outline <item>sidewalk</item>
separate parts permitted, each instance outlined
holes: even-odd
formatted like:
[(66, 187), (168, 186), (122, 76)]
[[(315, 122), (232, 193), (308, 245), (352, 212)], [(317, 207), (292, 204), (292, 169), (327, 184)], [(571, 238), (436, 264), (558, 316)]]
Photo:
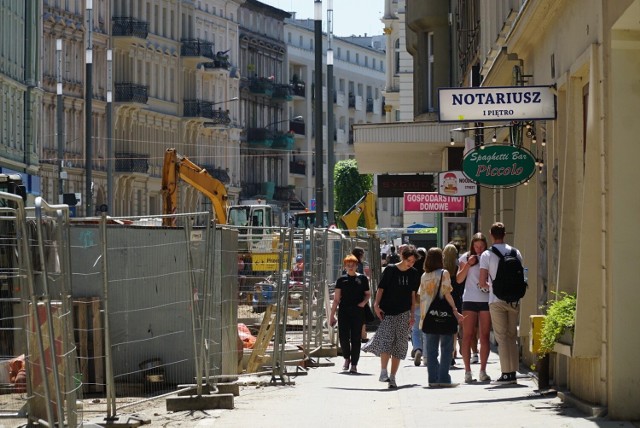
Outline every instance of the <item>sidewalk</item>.
[[(319, 363), (331, 362), (335, 365), (309, 369), (308, 375), (290, 378), (296, 383), (292, 386), (247, 386), (241, 388), (240, 396), (235, 398), (235, 409), (210, 411), (200, 415), (203, 419), (186, 426), (209, 427), (235, 427), (243, 426), (278, 427), (290, 426), (309, 427), (356, 427), (360, 426), (403, 427), (443, 426), (468, 427), (634, 427), (636, 424), (587, 418), (576, 409), (565, 405), (555, 396), (541, 396), (535, 392), (537, 387), (533, 380), (520, 372), (517, 385), (495, 386), (485, 383), (463, 384), (464, 373), (461, 360), (457, 360), (460, 368), (451, 371), (452, 380), (461, 384), (456, 388), (434, 389), (428, 388), (426, 366), (415, 367), (410, 356), (403, 361), (397, 376), (398, 390), (389, 390), (386, 383), (379, 382), (379, 358), (364, 352), (358, 365), (359, 374), (341, 373), (343, 358), (321, 359)], [(487, 371), (494, 380), (500, 375), (497, 355), (492, 352)], [(475, 378), (478, 374), (479, 364), (472, 365)], [(169, 420), (181, 415), (167, 415)]]

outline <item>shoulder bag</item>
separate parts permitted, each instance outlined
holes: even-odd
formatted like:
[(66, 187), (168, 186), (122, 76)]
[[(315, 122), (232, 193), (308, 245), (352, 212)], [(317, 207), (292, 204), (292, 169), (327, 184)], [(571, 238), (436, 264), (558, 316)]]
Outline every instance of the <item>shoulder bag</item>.
[(429, 307), (426, 314), (421, 328), (424, 333), (431, 334), (438, 334), (443, 335), (456, 333), (458, 328), (458, 322), (453, 314), (453, 310), (445, 298), (440, 295), (442, 276), (443, 272), (441, 271), (440, 279), (439, 281), (437, 290), (432, 302)]

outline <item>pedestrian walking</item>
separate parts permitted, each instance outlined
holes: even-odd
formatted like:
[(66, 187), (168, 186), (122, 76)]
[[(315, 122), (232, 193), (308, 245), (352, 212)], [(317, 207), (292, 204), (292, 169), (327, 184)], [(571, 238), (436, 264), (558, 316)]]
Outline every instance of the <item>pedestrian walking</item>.
[[(425, 348), (424, 345), (424, 338), (423, 333), (420, 328), (420, 312), (419, 297), (417, 294), (414, 312), (414, 322), (411, 333), (411, 340), (412, 346), (411, 357), (414, 357), (414, 366), (420, 366)], [(417, 271), (420, 278), (424, 272), (424, 264), (426, 257), (426, 250), (423, 246), (416, 250), (420, 258), (415, 262), (414, 267)]]
[(502, 375), (491, 383), (497, 385), (516, 384), (516, 375), (519, 365), (519, 358), (517, 342), (517, 325), (519, 313), (519, 301), (509, 302), (499, 299), (493, 291), (494, 286), (491, 281), (496, 281), (498, 273), (498, 265), (502, 257), (498, 256), (494, 251), (498, 251), (503, 257), (514, 250), (518, 260), (522, 263), (522, 256), (518, 250), (504, 242), (505, 232), (505, 227), (503, 223), (497, 222), (491, 226), (490, 234), (492, 242), (492, 248), (483, 252), (480, 258), (480, 271), (479, 280), (480, 288), (489, 291), (489, 307), (494, 334), (498, 345), (498, 351)]
[(428, 383), (430, 387), (456, 387), (458, 383), (452, 383), (449, 373), (451, 356), (453, 349), (453, 334), (457, 329), (458, 323), (462, 321), (462, 316), (457, 309), (451, 293), (453, 289), (451, 283), (449, 272), (443, 268), (443, 254), (441, 248), (433, 247), (428, 250), (424, 267), (425, 272), (422, 276), (418, 293), (420, 297), (421, 319), (422, 329), (426, 334), (426, 352), (428, 375)]
[[(456, 276), (458, 268), (458, 247), (452, 243), (448, 243), (443, 250), (443, 260), (444, 268), (448, 271), (451, 281), (452, 290), (451, 294), (458, 312), (462, 313), (462, 297), (464, 289), (464, 283), (460, 284), (456, 281)], [(459, 334), (459, 329), (454, 333), (453, 344), (453, 348), (451, 362), (451, 368), (455, 368)]]
[[(368, 300), (364, 308), (364, 316), (361, 334), (361, 342), (365, 344), (368, 340), (366, 328), (366, 324), (372, 322), (374, 319), (373, 314)], [(359, 247), (353, 247), (351, 254), (355, 256), (358, 261), (357, 265), (356, 272), (360, 274), (366, 275), (364, 264), (364, 258), (365, 252), (363, 248)]]
[[(344, 258), (343, 262), (346, 269), (346, 274), (337, 279), (332, 307), (329, 321), (332, 326), (338, 322), (339, 341), (344, 359), (343, 370), (357, 373), (357, 365), (359, 361), (361, 349), (361, 332), (364, 319), (364, 308), (370, 297), (370, 292), (368, 278), (356, 271), (358, 260), (354, 255), (350, 254)], [(334, 317), (338, 308), (338, 318)]]
[[(471, 353), (479, 338), (480, 344), (480, 365), (479, 380), (486, 383), (492, 379), (485, 373), (490, 350), (490, 344), (491, 316), (489, 312), (489, 293), (479, 287), (480, 269), (479, 258), (488, 247), (486, 237), (481, 233), (475, 233), (471, 241), (470, 250), (462, 255), (459, 260), (459, 267), (456, 277), (457, 281), (464, 284), (464, 290), (462, 298), (462, 312), (464, 319), (462, 326), (463, 337), (461, 350), (465, 371), (465, 383), (475, 382), (470, 365), (474, 360)], [(476, 355), (475, 363), (479, 362)]]
[[(363, 350), (374, 354), (380, 357), (381, 365), (380, 382), (387, 382), (390, 389), (397, 389), (396, 376), (400, 363), (406, 356), (408, 348), (407, 338), (414, 321), (415, 298), (419, 283), (418, 273), (413, 266), (418, 257), (414, 246), (408, 245), (401, 251), (401, 261), (395, 264), (388, 265), (383, 272), (375, 297), (374, 312), (381, 322), (374, 336), (364, 345)], [(390, 374), (388, 371), (389, 360), (391, 360)]]

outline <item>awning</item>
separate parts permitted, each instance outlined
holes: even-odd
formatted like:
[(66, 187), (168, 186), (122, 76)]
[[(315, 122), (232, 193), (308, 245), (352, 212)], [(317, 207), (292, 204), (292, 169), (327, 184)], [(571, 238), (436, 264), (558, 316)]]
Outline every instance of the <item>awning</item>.
[(444, 124), (437, 122), (396, 122), (381, 124), (354, 124), (354, 149), (360, 173), (433, 173), (443, 170), (446, 148), (451, 147), (450, 142), (451, 135), (455, 138), (455, 146), (463, 146), (463, 135), (458, 132), (450, 133), (451, 129), (456, 128), (455, 124)]

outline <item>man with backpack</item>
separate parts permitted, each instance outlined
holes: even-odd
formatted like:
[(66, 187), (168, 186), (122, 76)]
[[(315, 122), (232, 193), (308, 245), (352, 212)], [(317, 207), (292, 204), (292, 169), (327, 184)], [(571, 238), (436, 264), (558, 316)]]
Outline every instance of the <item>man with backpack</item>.
[(519, 300), (523, 297), (526, 290), (526, 282), (524, 278), (524, 270), (522, 266), (522, 256), (518, 250), (504, 242), (505, 230), (504, 223), (496, 222), (491, 227), (490, 234), (492, 241), (492, 247), (483, 252), (480, 258), (480, 276), (478, 286), (483, 290), (490, 291), (489, 306), (493, 328), (498, 347), (502, 375), (491, 384), (500, 385), (517, 384), (516, 375), (519, 365), (519, 356), (517, 344), (517, 329), (519, 313)]

